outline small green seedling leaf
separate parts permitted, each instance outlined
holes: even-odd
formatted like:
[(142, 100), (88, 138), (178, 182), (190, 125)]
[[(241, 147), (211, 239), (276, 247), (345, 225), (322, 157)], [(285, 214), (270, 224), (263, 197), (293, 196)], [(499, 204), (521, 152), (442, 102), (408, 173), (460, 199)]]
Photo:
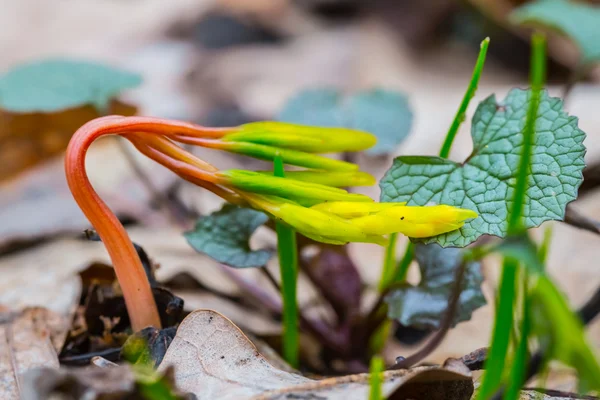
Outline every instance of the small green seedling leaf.
[(600, 391), (600, 364), (586, 336), (583, 324), (580, 319), (572, 310), (564, 296), (547, 276), (540, 276), (533, 288), (531, 294), (531, 298), (533, 322), (533, 328), (542, 343), (548, 344), (547, 358), (557, 360), (575, 369), (579, 380), (580, 390), (583, 393), (593, 390)]
[(62, 59), (51, 59), (43, 61), (22, 65), (8, 72), (0, 78), (0, 106), (3, 110), (18, 113), (31, 113), (38, 112), (49, 113), (77, 107), (84, 105), (92, 105), (102, 112), (108, 109), (109, 102), (124, 90), (139, 86), (142, 78), (138, 75), (95, 63)]
[(248, 242), (253, 232), (260, 226), (267, 222), (268, 218), (265, 214), (254, 210), (226, 204), (222, 209), (198, 220), (194, 229), (183, 234), (189, 243), (197, 251), (205, 254), (222, 263), (235, 268), (251, 268), (264, 266), (273, 254), (266, 250), (251, 250)]
[[(443, 248), (436, 244), (423, 245), (418, 243), (415, 247), (415, 255), (421, 274), (421, 280), (418, 286), (414, 286), (407, 284), (403, 287), (393, 291), (385, 298), (388, 308), (388, 317), (397, 320), (403, 325), (415, 327), (421, 329), (437, 329), (446, 313), (450, 296), (455, 285), (456, 271), (463, 259), (463, 250), (456, 248)], [(485, 298), (481, 290), (483, 280), (480, 262), (469, 262), (466, 266), (464, 277), (464, 285), (459, 300), (459, 306), (453, 325), (470, 319), (474, 310), (486, 304)]]
[(571, 38), (581, 51), (582, 64), (586, 64), (600, 61), (600, 7), (572, 1), (562, 0), (540, 0), (523, 5), (511, 14), (511, 21), (519, 24), (538, 25), (557, 31)]
[[(485, 234), (503, 237), (507, 235), (509, 214), (514, 192), (527, 111), (531, 96), (530, 90), (512, 89), (502, 104), (497, 103), (495, 96), (490, 96), (479, 105), (472, 122), (473, 152), (463, 164), (437, 157), (419, 156), (406, 156), (398, 157), (381, 181), (381, 202), (406, 202), (410, 205), (446, 204), (478, 211), (479, 217), (468, 222), (459, 230), (423, 240), (427, 243), (437, 243), (443, 246), (466, 246)], [(531, 158), (531, 164), (523, 213), (523, 228), (535, 227), (548, 220), (563, 220), (566, 205), (576, 198), (578, 188), (581, 184), (585, 150), (583, 143), (586, 134), (577, 127), (577, 118), (567, 114), (560, 99), (550, 97), (543, 91), (535, 123), (535, 138)]]
[(378, 142), (373, 148), (366, 151), (370, 154), (377, 155), (388, 153), (401, 143), (409, 133), (412, 123), (412, 113), (405, 95), (395, 91), (377, 89), (361, 92), (345, 97), (337, 89), (329, 88), (304, 90), (289, 101), (279, 115), (279, 120), (289, 122), (309, 125), (331, 127), (343, 127), (367, 131), (377, 136)]

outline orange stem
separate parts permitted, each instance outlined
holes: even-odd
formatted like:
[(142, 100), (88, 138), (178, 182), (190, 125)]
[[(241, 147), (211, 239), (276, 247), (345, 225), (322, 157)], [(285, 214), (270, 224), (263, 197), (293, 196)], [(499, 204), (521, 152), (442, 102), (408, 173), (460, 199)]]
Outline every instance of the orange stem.
[(132, 243), (121, 223), (93, 189), (85, 170), (85, 157), (88, 149), (92, 142), (101, 136), (115, 134), (132, 134), (139, 132), (156, 135), (173, 135), (219, 137), (226, 133), (228, 129), (211, 129), (188, 123), (147, 117), (133, 117), (107, 116), (90, 121), (77, 130), (69, 143), (65, 158), (65, 168), (67, 181), (74, 198), (83, 212), (95, 229), (102, 240), (111, 258), (117, 278), (121, 287), (133, 330), (138, 331), (148, 326), (162, 327), (154, 298), (142, 264)]

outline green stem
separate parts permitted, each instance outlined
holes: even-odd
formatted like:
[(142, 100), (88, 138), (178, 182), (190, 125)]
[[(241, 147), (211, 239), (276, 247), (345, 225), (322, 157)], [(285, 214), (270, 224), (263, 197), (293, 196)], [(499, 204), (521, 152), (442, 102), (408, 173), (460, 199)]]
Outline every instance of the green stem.
[(413, 243), (409, 241), (407, 244), (404, 255), (398, 264), (395, 275), (393, 278), (392, 282), (400, 282), (405, 281), (410, 265), (414, 259), (415, 247)]
[(477, 396), (477, 400), (488, 399), (500, 385), (508, 351), (511, 333), (514, 320), (514, 306), (516, 275), (518, 264), (515, 259), (505, 259), (503, 265), (498, 298), (499, 298), (491, 343), (487, 360), (485, 364), (485, 372), (482, 383)]
[[(500, 386), (510, 342), (510, 335), (514, 322), (514, 301), (516, 289), (516, 272), (518, 268), (518, 262), (511, 258), (505, 258), (504, 260), (499, 292), (499, 299), (490, 349), (488, 358), (486, 362), (486, 373), (476, 399), (487, 399)], [(524, 132), (524, 141), (521, 154), (513, 203), (508, 222), (508, 234), (518, 233), (521, 228), (521, 218), (527, 186), (527, 180), (535, 131), (535, 121), (538, 110), (541, 90), (543, 85), (545, 73), (545, 37), (539, 33), (535, 33), (532, 38), (533, 50), (531, 60), (531, 71), (530, 76), (532, 91)]]
[[(296, 239), (296, 235), (293, 229), (281, 223), (275, 222), (278, 242), (278, 252), (280, 268), (283, 305), (283, 354), (284, 358), (289, 364), (295, 368), (299, 367), (299, 337), (298, 324), (297, 291), (298, 257)], [(283, 162), (280, 156), (274, 157), (274, 175), (280, 177), (285, 177)]]
[(504, 393), (503, 400), (517, 400), (519, 397), (520, 391), (525, 379), (526, 369), (528, 365), (529, 352), (528, 349), (528, 342), (531, 325), (529, 310), (530, 305), (527, 287), (527, 269), (524, 269), (524, 279), (522, 313), (521, 330), (520, 332), (521, 337), (518, 343), (515, 355), (512, 364), (510, 375), (508, 381), (508, 386), (506, 392)]
[(378, 289), (381, 294), (389, 285), (392, 281), (394, 274), (395, 270), (396, 246), (398, 237), (398, 233), (392, 233), (389, 238), (389, 242), (386, 249), (385, 257)]
[(371, 360), (370, 367), (370, 391), (369, 400), (383, 400), (382, 389), (382, 373), (384, 369), (384, 364), (382, 358), (378, 356), (374, 356)]
[(469, 85), (458, 110), (447, 134), (439, 155), (443, 158), (447, 158), (449, 156), (452, 145), (461, 123), (464, 121), (466, 112), (470, 101), (476, 92), (478, 84), (485, 61), (486, 56), (489, 43), (489, 38), (485, 38), (480, 45), (480, 50)]
[(541, 33), (535, 32), (532, 37), (532, 50), (530, 80), (531, 88), (531, 98), (528, 109), (525, 127), (523, 134), (523, 144), (515, 188), (513, 204), (508, 223), (508, 230), (509, 234), (513, 234), (519, 231), (521, 227), (521, 219), (527, 187), (531, 158), (531, 152), (534, 142), (536, 118), (538, 111), (541, 91), (544, 83), (545, 75), (545, 36)]

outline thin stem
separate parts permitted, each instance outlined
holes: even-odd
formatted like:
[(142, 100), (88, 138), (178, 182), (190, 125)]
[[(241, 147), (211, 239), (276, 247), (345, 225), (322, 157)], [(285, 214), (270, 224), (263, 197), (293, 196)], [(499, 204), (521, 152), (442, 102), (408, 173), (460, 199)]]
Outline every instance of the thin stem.
[(215, 130), (184, 122), (145, 117), (131, 117), (107, 116), (90, 121), (76, 131), (68, 146), (65, 158), (65, 171), (68, 184), (75, 200), (102, 240), (111, 258), (117, 278), (122, 289), (124, 298), (133, 329), (138, 331), (148, 326), (162, 327), (152, 292), (141, 262), (123, 226), (94, 190), (85, 171), (85, 156), (92, 142), (101, 136), (110, 135), (134, 134), (142, 132), (150, 137), (173, 134), (180, 135), (202, 135), (214, 137), (223, 135), (224, 130)]
[[(278, 242), (278, 249), (281, 279), (283, 306), (283, 351), (284, 359), (291, 365), (296, 368), (298, 367), (299, 345), (297, 294), (298, 256), (296, 238), (294, 230), (286, 225), (276, 222), (276, 230)], [(277, 156), (274, 160), (274, 175), (283, 178), (285, 174), (283, 164), (281, 157)]]
[(472, 76), (468, 87), (453, 121), (447, 134), (439, 155), (444, 158), (448, 158), (455, 137), (462, 122), (464, 121), (467, 108), (477, 89), (478, 84), (484, 64), (490, 39), (488, 37), (481, 42), (480, 50)]
[[(489, 355), (486, 365), (486, 373), (476, 399), (488, 399), (501, 384), (505, 364), (510, 342), (510, 335), (514, 322), (514, 301), (516, 289), (516, 275), (518, 267), (518, 261), (507, 257), (504, 260), (499, 293), (497, 310)], [(545, 35), (535, 32), (532, 38), (533, 49), (531, 59), (530, 79), (532, 91), (523, 136), (523, 142), (514, 194), (513, 203), (508, 222), (508, 234), (517, 234), (521, 229), (521, 219), (527, 187), (528, 176), (530, 168), (531, 152), (534, 141), (536, 118), (539, 106), (541, 92), (545, 77)]]
[(527, 271), (525, 270), (523, 293), (522, 316), (520, 336), (514, 357), (512, 361), (512, 366), (508, 380), (508, 386), (503, 398), (505, 400), (514, 400), (519, 398), (519, 393), (523, 384), (524, 384), (527, 365), (529, 355), (528, 342), (531, 328), (530, 313), (529, 309), (531, 305), (530, 305), (527, 287)]
[(396, 269), (396, 273), (393, 279), (393, 282), (401, 282), (405, 281), (407, 276), (408, 270), (414, 258), (415, 248), (414, 244), (410, 240), (407, 244), (404, 255), (398, 264)]
[(395, 267), (396, 251), (396, 247), (397, 243), (398, 235), (397, 233), (391, 233), (389, 239), (389, 241), (387, 246), (382, 270), (382, 274), (380, 280), (378, 289), (380, 293), (384, 291), (388, 285), (392, 282)]
[(384, 369), (384, 363), (382, 358), (378, 356), (374, 356), (371, 360), (370, 367), (370, 374), (369, 378), (370, 386), (370, 391), (369, 400), (383, 400), (382, 391), (382, 373)]
[(463, 289), (463, 284), (466, 267), (466, 262), (464, 259), (456, 270), (455, 283), (449, 298), (448, 301), (448, 307), (438, 330), (429, 342), (420, 350), (394, 365), (391, 369), (408, 369), (425, 358), (435, 350), (441, 343), (450, 329), (457, 313), (458, 309), (460, 296)]
[(483, 378), (483, 381), (478, 393), (477, 400), (488, 399), (500, 384), (506, 360), (514, 318), (514, 303), (516, 283), (515, 283), (518, 264), (514, 259), (505, 259), (503, 265), (498, 297), (499, 301), (497, 307), (493, 333), (492, 334), (491, 345), (485, 365), (486, 372)]
[(515, 234), (521, 227), (521, 220), (528, 181), (528, 177), (530, 168), (531, 156), (535, 135), (536, 120), (540, 101), (541, 92), (544, 82), (546, 65), (545, 42), (545, 38), (544, 34), (536, 32), (532, 38), (532, 43), (533, 49), (531, 61), (530, 83), (531, 85), (531, 95), (523, 137), (523, 144), (520, 157), (520, 161), (515, 185), (513, 205), (511, 211), (508, 222), (508, 228), (509, 234)]

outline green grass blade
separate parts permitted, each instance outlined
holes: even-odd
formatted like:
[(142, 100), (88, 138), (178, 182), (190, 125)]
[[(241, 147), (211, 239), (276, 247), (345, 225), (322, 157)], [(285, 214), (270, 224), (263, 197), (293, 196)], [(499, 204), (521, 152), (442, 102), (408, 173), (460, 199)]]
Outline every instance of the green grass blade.
[(382, 394), (382, 373), (384, 369), (384, 363), (381, 357), (375, 356), (371, 359), (370, 368), (370, 391), (369, 400), (383, 400), (384, 398)]
[[(528, 342), (531, 329), (531, 324), (529, 311), (530, 305), (526, 281), (523, 290), (522, 318), (521, 325), (520, 336), (513, 361), (507, 387), (502, 400), (518, 400), (520, 396), (520, 391), (524, 381), (529, 355)], [(527, 269), (525, 269), (525, 275), (527, 275)]]
[(535, 122), (540, 102), (540, 94), (544, 83), (546, 58), (545, 49), (545, 36), (541, 33), (535, 33), (532, 37), (532, 51), (530, 76), (531, 96), (524, 133), (522, 151), (520, 157), (519, 169), (515, 186), (513, 205), (508, 222), (509, 228), (508, 227), (509, 234), (517, 232), (521, 227), (521, 219), (525, 195), (527, 190), (527, 177), (531, 159), (531, 151), (533, 146), (535, 133)]
[(398, 264), (395, 275), (392, 281), (395, 282), (401, 282), (406, 280), (407, 273), (410, 266), (414, 258), (415, 247), (413, 243), (409, 241), (407, 244), (404, 255)]
[[(516, 288), (516, 273), (518, 269), (518, 262), (511, 258), (505, 258), (504, 260), (499, 292), (497, 309), (489, 354), (486, 363), (486, 372), (481, 386), (477, 396), (477, 400), (488, 399), (496, 389), (500, 386), (503, 376), (506, 359), (509, 350), (510, 336), (514, 322), (514, 303)], [(532, 45), (531, 70), (530, 76), (532, 91), (531, 100), (529, 105), (524, 134), (524, 142), (521, 154), (513, 204), (509, 218), (509, 234), (517, 233), (520, 229), (521, 218), (525, 194), (527, 189), (527, 172), (530, 167), (531, 152), (535, 131), (535, 122), (539, 104), (540, 95), (545, 75), (545, 37), (541, 34), (537, 33), (532, 36)]]
[(455, 137), (462, 122), (464, 121), (467, 108), (477, 89), (478, 84), (484, 64), (490, 39), (486, 38), (482, 42), (480, 46), (480, 50), (469, 85), (458, 110), (447, 134), (439, 155), (444, 158), (447, 158), (450, 152)]
[[(283, 302), (283, 355), (285, 360), (292, 366), (297, 368), (299, 364), (299, 342), (297, 296), (298, 258), (296, 240), (296, 235), (293, 229), (281, 223), (275, 223), (278, 243), (278, 253), (280, 266), (281, 280), (281, 286)], [(274, 157), (274, 176), (283, 177), (285, 176), (282, 158), (279, 156)]]
[(490, 349), (487, 360), (485, 364), (485, 373), (483, 377), (483, 381), (478, 392), (477, 400), (481, 400), (488, 399), (501, 384), (506, 358), (508, 351), (511, 333), (514, 320), (514, 303), (518, 262), (513, 259), (505, 259), (503, 265), (502, 273), (498, 296), (499, 301), (496, 310), (496, 314)]
[(397, 246), (398, 233), (392, 233), (389, 238), (389, 242), (386, 248), (386, 250), (383, 267), (378, 289), (380, 293), (384, 292), (389, 285), (392, 281), (395, 272), (396, 244)]

